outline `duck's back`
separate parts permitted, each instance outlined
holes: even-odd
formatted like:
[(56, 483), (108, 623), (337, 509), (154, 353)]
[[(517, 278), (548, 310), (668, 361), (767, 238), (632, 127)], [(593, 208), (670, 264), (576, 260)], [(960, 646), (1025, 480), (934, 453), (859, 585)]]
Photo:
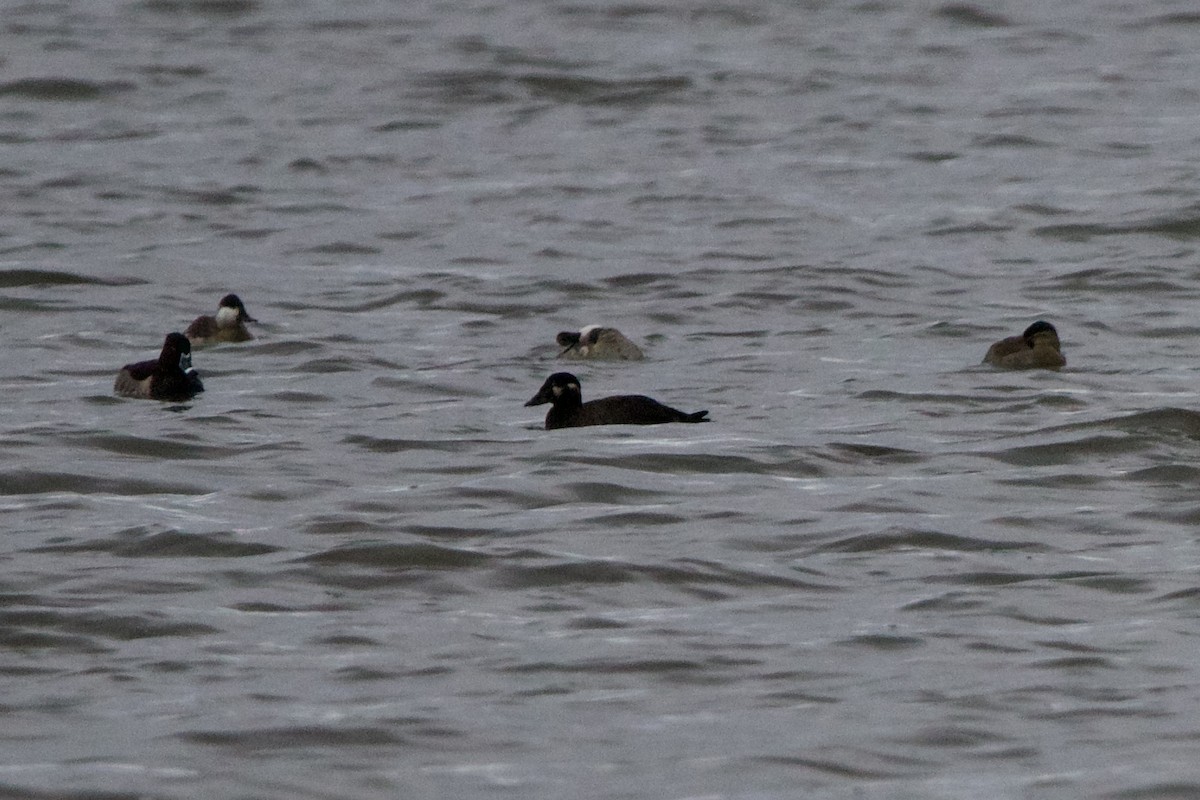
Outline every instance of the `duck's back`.
[(124, 365), (119, 372), (114, 383), (114, 392), (120, 396), (150, 398), (151, 377), (158, 365), (157, 359)]
[(151, 360), (127, 365), (121, 369), (114, 383), (114, 392), (120, 396), (135, 398), (174, 401), (183, 401), (191, 399), (197, 394), (205, 390), (198, 375), (193, 370), (186, 373), (178, 369), (161, 369), (158, 361)]
[(600, 335), (596, 347), (599, 351), (598, 358), (613, 360), (642, 360), (644, 355), (640, 348), (617, 330), (609, 329)]
[(220, 330), (214, 317), (210, 316), (199, 316), (189, 325), (185, 332), (185, 335), (193, 345), (200, 344), (216, 335)]
[(222, 328), (214, 316), (198, 316), (189, 326), (185, 332), (185, 336), (190, 340), (193, 345), (200, 345), (221, 342), (242, 342), (252, 340), (253, 336), (240, 320), (233, 324)]
[(1052, 328), (1048, 330), (1040, 330), (1031, 335), (1027, 332), (1021, 336), (1008, 337), (993, 344), (985, 356), (985, 363), (1009, 369), (1057, 369), (1065, 366), (1066, 361), (1061, 352), (1060, 342), (1056, 333)]
[(1015, 369), (1057, 369), (1066, 365), (1066, 360), (1059, 350), (1048, 343), (1039, 343), (1032, 347), (1026, 347), (1016, 352), (1006, 354), (994, 363), (1000, 366)]
[(150, 377), (158, 366), (158, 360), (153, 359), (126, 365), (122, 368), (120, 375), (126, 375), (134, 381), (141, 381)]
[(615, 328), (593, 327), (589, 326), (581, 331), (574, 341), (567, 341), (571, 334), (565, 333), (559, 335), (559, 343), (567, 347), (558, 357), (565, 359), (578, 360), (642, 360), (644, 355), (640, 348)]
[(706, 422), (707, 411), (687, 413), (665, 405), (651, 398), (640, 395), (619, 395), (589, 401), (564, 413), (557, 413), (561, 409), (552, 409), (546, 420), (548, 429), (617, 424), (648, 425), (675, 422), (695, 423)]
[(1010, 336), (994, 343), (989, 348), (985, 356), (984, 363), (996, 365), (1002, 365), (1003, 359), (1029, 349), (1028, 343), (1023, 336)]

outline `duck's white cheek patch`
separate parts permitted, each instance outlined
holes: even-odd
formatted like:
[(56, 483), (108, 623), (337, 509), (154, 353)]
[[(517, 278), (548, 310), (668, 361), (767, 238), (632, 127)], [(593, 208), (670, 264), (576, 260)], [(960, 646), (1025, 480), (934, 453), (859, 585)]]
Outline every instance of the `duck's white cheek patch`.
[(219, 327), (227, 327), (233, 325), (238, 321), (239, 315), (238, 310), (227, 306), (223, 306), (219, 308), (215, 318)]
[(562, 388), (558, 386), (552, 387), (552, 392), (555, 397), (559, 397), (562, 393)]
[(579, 391), (579, 385), (574, 383), (570, 383), (572, 384), (568, 384), (568, 388), (573, 389), (571, 390)]

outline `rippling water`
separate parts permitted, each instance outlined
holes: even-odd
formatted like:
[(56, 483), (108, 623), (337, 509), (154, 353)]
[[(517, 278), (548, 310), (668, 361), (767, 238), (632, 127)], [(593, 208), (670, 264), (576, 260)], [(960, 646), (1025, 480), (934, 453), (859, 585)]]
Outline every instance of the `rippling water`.
[[(1176, 798), (1200, 796), (1197, 640), (1200, 598), (1197, 268), (1200, 18), (1191, 2), (938, 4), (911, 2), (269, 3), (258, 0), (12, 3), (0, 47), (0, 360), (3, 720), (0, 796), (59, 798), (305, 797)], [(586, 397), (639, 391), (686, 410), (709, 408), (713, 424), (542, 431), (543, 408), (522, 407), (557, 363), (554, 333), (596, 321), (619, 327), (647, 352), (644, 363), (573, 364)], [(195, 352), (208, 392), (184, 406), (113, 398), (112, 377), (232, 290), (260, 321), (256, 341)], [(978, 365), (988, 344), (1042, 317), (1057, 323), (1069, 363), (1063, 372), (1005, 373)]]

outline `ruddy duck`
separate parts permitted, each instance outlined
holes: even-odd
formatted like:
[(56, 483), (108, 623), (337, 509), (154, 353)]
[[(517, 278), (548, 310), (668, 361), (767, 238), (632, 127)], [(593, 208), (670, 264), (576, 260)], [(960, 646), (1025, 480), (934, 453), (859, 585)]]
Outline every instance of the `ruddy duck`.
[(234, 294), (228, 294), (220, 300), (218, 310), (215, 316), (201, 315), (190, 324), (185, 333), (193, 345), (204, 345), (222, 342), (244, 342), (254, 338), (244, 323), (258, 321), (249, 316), (240, 298)]
[(1061, 347), (1057, 332), (1054, 326), (1048, 322), (1039, 320), (1031, 325), (1019, 336), (1008, 337), (991, 345), (985, 356), (984, 363), (1012, 369), (1028, 369), (1037, 368), (1058, 369), (1066, 365), (1066, 360), (1061, 351)]

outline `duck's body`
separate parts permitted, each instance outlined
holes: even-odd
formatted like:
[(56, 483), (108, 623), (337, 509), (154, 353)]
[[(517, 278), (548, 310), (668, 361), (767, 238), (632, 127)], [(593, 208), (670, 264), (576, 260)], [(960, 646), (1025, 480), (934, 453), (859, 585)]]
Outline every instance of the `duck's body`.
[(676, 422), (694, 423), (707, 422), (707, 410), (691, 413), (680, 411), (643, 395), (619, 395), (583, 402), (579, 379), (569, 373), (555, 373), (548, 378), (537, 394), (524, 405), (529, 406), (551, 403), (552, 407), (547, 414), (544, 424), (547, 430), (563, 428), (615, 424), (649, 425)]
[(125, 365), (119, 372), (114, 384), (114, 393), (127, 397), (177, 402), (191, 399), (204, 388), (197, 373), (191, 367), (191, 348), (189, 340), (182, 334), (175, 332), (167, 335), (160, 356), (155, 360), (149, 360)]
[(576, 332), (565, 331), (558, 334), (556, 340), (559, 346), (565, 348), (557, 357), (578, 360), (588, 359), (605, 360), (642, 360), (644, 356), (640, 348), (615, 328), (589, 325)]
[(255, 338), (245, 326), (245, 322), (256, 322), (247, 312), (240, 298), (233, 293), (222, 298), (215, 316), (202, 315), (196, 318), (184, 333), (193, 345), (204, 345), (222, 342), (244, 342)]
[(1011, 369), (1032, 369), (1037, 368), (1058, 369), (1066, 365), (1066, 360), (1061, 351), (1061, 345), (1055, 327), (1050, 323), (1039, 320), (1031, 325), (1019, 336), (1008, 337), (991, 345), (984, 358), (984, 363)]

